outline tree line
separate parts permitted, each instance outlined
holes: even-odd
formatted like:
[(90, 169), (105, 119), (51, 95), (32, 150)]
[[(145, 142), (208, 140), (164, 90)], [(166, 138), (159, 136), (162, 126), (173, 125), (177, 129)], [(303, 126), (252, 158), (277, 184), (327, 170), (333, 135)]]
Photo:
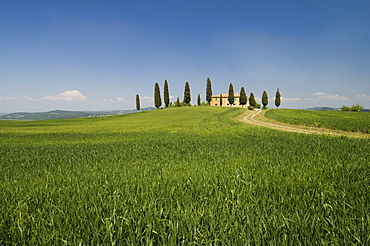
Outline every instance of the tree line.
[[(190, 86), (188, 82), (185, 83), (184, 93), (183, 100), (180, 102), (179, 96), (174, 103), (170, 102), (169, 86), (167, 81), (165, 78), (163, 89), (163, 100), (165, 108), (172, 106), (176, 107), (187, 106), (191, 106), (190, 102), (191, 102)], [(250, 93), (249, 99), (247, 96), (244, 87), (241, 86), (239, 103), (243, 107), (249, 102), (248, 109), (252, 110), (255, 108), (261, 108), (260, 104), (256, 102), (254, 94)], [(200, 106), (211, 105), (212, 97), (212, 84), (210, 78), (207, 78), (206, 89), (206, 102), (201, 102), (201, 97), (198, 93), (197, 101), (197, 105)], [(155, 82), (154, 89), (154, 106), (158, 109), (162, 107), (162, 101), (159, 84)], [(233, 85), (231, 82), (229, 85), (228, 101), (230, 105), (233, 105), (235, 101), (235, 96)], [(280, 92), (278, 87), (275, 96), (275, 107), (279, 108), (281, 101), (281, 97)], [(263, 109), (267, 109), (268, 101), (268, 96), (266, 91), (263, 91), (262, 98)], [(136, 96), (136, 109), (140, 111), (140, 98), (138, 94)], [(222, 94), (220, 94), (220, 106), (222, 106)]]

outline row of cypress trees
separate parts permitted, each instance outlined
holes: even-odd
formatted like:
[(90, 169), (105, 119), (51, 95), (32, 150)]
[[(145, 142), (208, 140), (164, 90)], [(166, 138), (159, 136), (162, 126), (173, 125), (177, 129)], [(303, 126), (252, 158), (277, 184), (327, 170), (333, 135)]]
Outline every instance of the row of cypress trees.
[[(239, 103), (243, 106), (247, 104), (248, 98), (245, 91), (244, 87), (241, 87)], [(228, 100), (230, 105), (233, 105), (235, 101), (234, 94), (234, 89), (232, 84), (230, 83), (229, 87)], [(252, 109), (259, 106), (255, 99), (255, 97), (253, 93), (251, 93), (249, 99), (249, 105), (251, 106), (250, 109)], [(278, 87), (275, 97), (275, 105), (278, 109), (281, 103), (281, 97), (280, 92)], [(262, 100), (263, 108), (267, 108), (268, 102), (268, 96), (266, 91), (263, 91), (262, 98)], [(222, 106), (222, 93), (220, 96), (220, 106)]]
[[(243, 106), (247, 104), (248, 98), (249, 100), (249, 105), (254, 108), (254, 107), (258, 106), (253, 93), (251, 93), (249, 98), (247, 96), (244, 87), (242, 87), (240, 93), (240, 99), (239, 103)], [(175, 103), (176, 106), (185, 105), (190, 105), (191, 98), (190, 91), (190, 86), (188, 82), (185, 83), (183, 103), (180, 103), (179, 97)], [(155, 82), (154, 91), (154, 104), (156, 108), (160, 108), (162, 105), (162, 100), (161, 100), (159, 84)], [(207, 78), (206, 91), (206, 100), (209, 106), (212, 99), (212, 84), (210, 78)], [(170, 105), (170, 99), (168, 83), (165, 78), (164, 85), (164, 102), (166, 108)], [(230, 82), (229, 89), (228, 100), (230, 105), (234, 105), (234, 89), (232, 84)], [(275, 97), (275, 106), (279, 108), (281, 101), (281, 96), (278, 88)], [(268, 96), (265, 90), (262, 95), (262, 103), (264, 108), (267, 108), (268, 102)], [(136, 109), (140, 111), (140, 99), (138, 93), (136, 96)], [(201, 101), (200, 94), (198, 94), (197, 103), (198, 106), (201, 105)], [(220, 96), (220, 106), (222, 106), (222, 93)]]
[[(154, 104), (156, 108), (160, 108), (162, 105), (162, 101), (160, 93), (160, 88), (158, 83), (155, 83), (154, 90)], [(186, 105), (190, 105), (191, 100), (190, 87), (189, 83), (187, 81), (185, 84), (184, 95), (183, 104)], [(168, 107), (170, 104), (170, 100), (169, 89), (167, 80), (165, 80), (164, 85), (164, 103), (165, 107)], [(175, 103), (175, 105), (179, 105), (181, 104), (179, 98), (177, 98), (177, 100)], [(200, 103), (200, 95), (198, 95), (198, 106)], [(138, 107), (137, 108), (139, 111)]]

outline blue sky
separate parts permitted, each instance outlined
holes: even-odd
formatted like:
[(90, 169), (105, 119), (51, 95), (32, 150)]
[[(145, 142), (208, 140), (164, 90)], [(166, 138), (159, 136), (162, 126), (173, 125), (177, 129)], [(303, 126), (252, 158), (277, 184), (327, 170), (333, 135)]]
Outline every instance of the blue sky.
[(181, 1), (170, 0), (156, 1), (21, 1), (1, 0), (0, 8), (0, 112), (5, 113), (20, 111), (32, 112), (58, 109), (71, 110), (106, 110), (135, 108), (135, 95), (140, 94), (142, 107), (153, 106), (153, 89), (157, 81), (163, 89), (164, 79), (168, 80), (170, 92), (174, 102), (178, 96), (182, 100), (185, 82), (189, 81), (194, 104), (199, 93), (204, 101), (206, 78), (211, 77), (213, 94), (226, 93), (230, 82), (238, 92), (243, 85), (248, 95), (251, 91), (259, 98), (266, 89), (270, 99), (269, 107), (274, 108), (273, 99), (276, 89), (280, 88), (283, 108), (303, 108), (319, 106), (339, 107), (359, 103), (370, 109), (370, 0), (346, 1), (339, 0), (249, 1), (234, 0), (224, 1), (213, 0)]

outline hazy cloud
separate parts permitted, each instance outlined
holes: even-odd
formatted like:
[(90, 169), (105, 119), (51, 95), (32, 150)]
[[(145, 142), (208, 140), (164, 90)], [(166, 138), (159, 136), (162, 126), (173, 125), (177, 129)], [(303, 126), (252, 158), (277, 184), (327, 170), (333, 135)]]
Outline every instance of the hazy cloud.
[(70, 91), (66, 91), (53, 96), (46, 96), (41, 98), (41, 99), (45, 100), (60, 101), (58, 100), (69, 101), (88, 101), (88, 97), (82, 94), (80, 91), (76, 90), (72, 90)]
[(370, 96), (368, 95), (363, 94), (359, 94), (355, 96), (354, 99), (359, 100), (366, 100), (370, 101)]
[(18, 98), (14, 97), (4, 97), (0, 96), (0, 100), (15, 100)]
[(104, 102), (117, 103), (123, 103), (127, 101), (123, 98), (121, 97), (117, 97), (114, 99), (108, 99), (110, 100), (104, 99)]
[(315, 101), (315, 99), (311, 98), (306, 98), (302, 100), (306, 101)]
[(117, 97), (115, 101), (118, 103), (125, 102), (125, 99), (121, 97)]
[(299, 98), (289, 98), (281, 97), (281, 101), (284, 102), (294, 102), (302, 100)]
[(312, 95), (316, 96), (320, 99), (334, 101), (344, 101), (344, 100), (346, 101), (351, 100), (347, 97), (345, 97), (337, 95), (332, 94), (330, 93), (318, 92), (316, 93), (312, 93)]
[(38, 101), (40, 100), (24, 95), (22, 95), (22, 99), (28, 101)]
[[(299, 98), (292, 98), (280, 97), (281, 101), (284, 102), (296, 102), (302, 100)], [(275, 99), (277, 98), (273, 97), (271, 98), (269, 98), (269, 102), (275, 102)]]
[(328, 94), (329, 93), (318, 92), (316, 93), (312, 93), (312, 95), (319, 96), (320, 96)]
[(147, 102), (153, 102), (154, 98), (155, 97), (142, 96), (144, 97), (140, 97), (141, 100)]
[(122, 97), (117, 97), (114, 99), (104, 99), (103, 102), (106, 103), (121, 104), (132, 104), (132, 100), (127, 100)]

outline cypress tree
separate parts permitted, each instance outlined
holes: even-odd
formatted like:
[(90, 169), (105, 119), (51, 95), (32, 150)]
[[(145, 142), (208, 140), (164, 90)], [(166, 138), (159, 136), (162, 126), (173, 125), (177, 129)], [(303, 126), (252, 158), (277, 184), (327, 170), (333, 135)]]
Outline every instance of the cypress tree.
[(198, 94), (197, 103), (198, 106), (202, 105), (201, 104), (201, 98), (200, 94)]
[(222, 106), (222, 103), (223, 99), (222, 94), (220, 94), (220, 106)]
[(230, 82), (229, 89), (228, 100), (230, 104), (231, 107), (233, 105), (235, 101), (234, 98), (234, 91), (233, 86)]
[(265, 109), (268, 104), (268, 96), (266, 91), (263, 91), (262, 98), (263, 109), (264, 107)]
[(254, 107), (256, 106), (256, 103), (255, 98), (253, 93), (250, 93), (249, 102), (250, 105)]
[(247, 104), (247, 98), (246, 93), (244, 87), (242, 87), (240, 93), (240, 103), (242, 106), (242, 107)]
[(180, 101), (179, 97), (177, 97), (176, 106), (176, 107), (180, 107), (181, 105), (180, 106)]
[(155, 107), (157, 108), (161, 107), (162, 103), (161, 101), (160, 90), (158, 83), (155, 83), (154, 94), (154, 99)]
[(139, 112), (140, 108), (140, 99), (138, 93), (136, 96), (136, 108)]
[(186, 105), (189, 105), (191, 100), (190, 89), (189, 83), (187, 82), (186, 81), (184, 92), (184, 101)]
[(278, 109), (281, 103), (281, 96), (279, 90), (279, 89), (278, 87), (275, 97), (275, 105)]
[(212, 86), (210, 78), (207, 78), (206, 93), (206, 101), (208, 102), (209, 106), (212, 100)]
[(168, 106), (170, 102), (169, 97), (169, 91), (168, 84), (167, 80), (165, 80), (164, 85), (164, 99), (165, 107), (169, 107)]

